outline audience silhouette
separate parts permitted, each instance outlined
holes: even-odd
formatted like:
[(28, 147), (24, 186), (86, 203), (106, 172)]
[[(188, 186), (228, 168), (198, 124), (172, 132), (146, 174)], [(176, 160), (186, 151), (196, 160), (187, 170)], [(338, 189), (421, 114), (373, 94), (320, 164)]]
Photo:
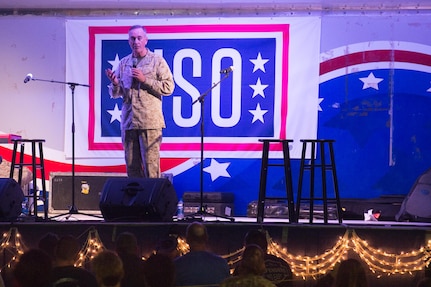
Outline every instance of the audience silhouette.
[(264, 258), (265, 254), (261, 247), (255, 244), (250, 244), (245, 247), (243, 252), (242, 257), (237, 268), (235, 276), (226, 279), (221, 283), (220, 287), (235, 287), (239, 286), (256, 287), (275, 287), (276, 285), (267, 279), (262, 276), (266, 272), (265, 262)]
[(96, 254), (96, 255), (91, 261), (91, 267), (94, 274), (98, 283), (98, 287), (121, 287), (121, 281), (124, 276), (123, 264), (120, 258), (114, 251), (108, 250), (103, 250)]
[(3, 277), (0, 273), (0, 287), (5, 287), (6, 285), (5, 284), (5, 280), (4, 282)]
[[(292, 281), (293, 275), (290, 267), (288, 263), (284, 260), (274, 255), (268, 253), (268, 248), (267, 231), (257, 229), (253, 229), (248, 231), (244, 238), (244, 247), (253, 244), (258, 245), (262, 249), (264, 253), (264, 258), (266, 270), (262, 277), (266, 278), (278, 286), (276, 287), (288, 287), (292, 286)], [(236, 274), (236, 271), (233, 273)]]
[(19, 260), (14, 267), (12, 272), (13, 276), (13, 286), (18, 287), (50, 287), (50, 279), (52, 268), (52, 261), (50, 256), (44, 251), (40, 249), (30, 249), (20, 256)]
[(177, 248), (178, 246), (178, 240), (176, 235), (168, 235), (170, 236), (160, 239), (156, 247), (156, 253), (158, 254), (162, 254), (167, 256), (173, 260), (181, 255)]
[(79, 242), (74, 236), (67, 235), (60, 238), (57, 243), (54, 253), (54, 261), (53, 263), (54, 267), (51, 276), (52, 287), (97, 287), (98, 285), (95, 276), (89, 271), (80, 267), (75, 267), (75, 263), (79, 257), (79, 252), (81, 248)]
[(138, 242), (136, 237), (133, 233), (129, 232), (123, 232), (117, 237), (115, 245), (115, 250), (118, 255), (122, 261), (123, 264), (124, 274), (121, 284), (124, 287), (146, 287), (146, 282), (144, 270), (144, 262), (140, 256), (139, 251)]
[(229, 267), (225, 259), (207, 250), (208, 235), (207, 230), (204, 224), (198, 222), (194, 222), (189, 224), (186, 231), (186, 242), (189, 244), (190, 252), (174, 260), (175, 266), (175, 286), (209, 285), (217, 286), (226, 278), (230, 276)]
[(365, 270), (359, 260), (352, 258), (345, 260), (341, 262), (336, 273), (334, 287), (368, 287), (368, 285)]
[(418, 282), (417, 287), (431, 287), (431, 278), (427, 277), (426, 277), (422, 279)]
[(327, 273), (316, 280), (316, 285), (315, 283), (314, 287), (332, 287), (334, 283), (334, 279), (335, 280), (331, 273)]
[(174, 287), (175, 271), (175, 266), (171, 258), (164, 254), (159, 253), (155, 253), (150, 256), (145, 262), (145, 272), (147, 283), (149, 287)]
[(40, 238), (38, 244), (38, 248), (44, 251), (53, 259), (54, 259), (54, 255), (55, 249), (59, 239), (58, 235), (54, 233), (50, 232), (48, 232)]

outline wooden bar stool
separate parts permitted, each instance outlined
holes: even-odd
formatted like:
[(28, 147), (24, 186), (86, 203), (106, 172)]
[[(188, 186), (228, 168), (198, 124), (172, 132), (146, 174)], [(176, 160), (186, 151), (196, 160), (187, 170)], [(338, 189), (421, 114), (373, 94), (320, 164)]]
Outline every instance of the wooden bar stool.
[[(289, 216), (289, 222), (297, 222), (295, 215), (293, 195), (292, 179), (289, 148), (289, 143), (293, 142), (293, 140), (271, 139), (259, 139), (260, 142), (263, 142), (262, 161), (261, 167), (260, 182), (259, 195), (257, 209), (257, 222), (262, 224), (265, 214), (264, 215), (265, 203), (266, 200), (287, 200)], [(266, 194), (268, 166), (279, 166), (284, 167), (285, 178), (286, 182), (286, 197), (267, 197)], [(269, 163), (269, 148), (271, 143), (281, 143), (283, 148), (283, 164)]]
[[(10, 178), (13, 178), (14, 170), (18, 167), (18, 182), (20, 186), (21, 184), (24, 166), (28, 166), (32, 168), (33, 180), (33, 195), (28, 194), (25, 197), (33, 199), (33, 214), (37, 220), (38, 216), (37, 201), (42, 199), (44, 211), (44, 219), (48, 219), (47, 196), (45, 178), (45, 171), (43, 153), (43, 143), (46, 141), (42, 139), (12, 139), (13, 145), (13, 149), (11, 166), (10, 171)], [(24, 151), (26, 142), (31, 144), (31, 162), (24, 160)], [(41, 175), (42, 186), (41, 195), (37, 195), (37, 170), (39, 170)], [(20, 150), (19, 161), (17, 161), (18, 144), (20, 146)], [(39, 162), (37, 159), (37, 149), (39, 154)], [(29, 212), (31, 215), (31, 211), (29, 208)]]
[[(309, 222), (312, 223), (313, 221), (315, 202), (319, 201), (323, 202), (323, 209), (324, 223), (328, 223), (328, 202), (336, 204), (337, 217), (340, 224), (342, 223), (342, 213), (336, 171), (336, 167), (334, 157), (334, 153), (333, 144), (335, 140), (304, 139), (300, 141), (303, 143), (300, 167), (300, 171), (298, 185), (298, 190), (296, 208), (296, 218), (299, 219), (301, 201), (305, 201), (309, 203)], [(322, 193), (321, 197), (315, 195), (315, 175), (316, 168), (321, 168), (322, 189)], [(304, 197), (302, 192), (304, 172), (306, 170), (310, 171), (310, 188), (309, 197)], [(327, 182), (327, 172), (331, 172), (332, 174), (334, 197), (328, 197)], [(310, 164), (305, 164), (307, 145), (311, 146), (311, 153)], [(317, 149), (319, 149), (320, 155), (320, 162), (317, 157)], [(329, 161), (326, 157), (326, 152), (329, 151)]]

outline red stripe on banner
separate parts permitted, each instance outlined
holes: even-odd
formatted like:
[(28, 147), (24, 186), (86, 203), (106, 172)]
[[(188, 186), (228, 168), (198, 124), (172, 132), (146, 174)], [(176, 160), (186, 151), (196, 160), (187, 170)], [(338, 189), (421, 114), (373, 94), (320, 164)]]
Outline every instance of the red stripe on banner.
[(320, 64), (320, 75), (339, 69), (355, 65), (364, 63), (379, 62), (402, 62), (412, 64), (419, 64), (424, 65), (431, 66), (431, 55), (416, 52), (395, 50), (374, 50), (368, 51), (354, 53), (345, 55), (338, 57), (325, 61)]
[(289, 46), (289, 33), (285, 32), (283, 34), (283, 55), (287, 55), (282, 59), (282, 81), (281, 86), (282, 84), (281, 113), (281, 117), (280, 139), (286, 139), (286, 124), (288, 113), (288, 82), (289, 76), (288, 78), (289, 71), (288, 64)]
[[(251, 151), (260, 151), (262, 148), (261, 144), (246, 143), (242, 144), (230, 143), (204, 143), (206, 150), (217, 151), (234, 151), (238, 150), (240, 151), (244, 150)], [(161, 146), (161, 151), (183, 151), (196, 151), (200, 150), (200, 143), (167, 143), (163, 142)], [(122, 150), (122, 143), (94, 143), (98, 150)], [(276, 147), (276, 145), (272, 146), (271, 144), (271, 150), (277, 151), (281, 151), (283, 149), (280, 147)]]
[[(93, 140), (91, 144), (91, 147), (89, 147), (89, 150), (110, 150), (108, 151), (117, 150), (122, 150), (123, 148), (123, 147), (122, 143), (94, 143), (94, 133), (93, 136)], [(89, 136), (90, 138), (90, 135)], [(90, 143), (89, 144), (90, 146)]]
[[(125, 173), (125, 165), (105, 166), (95, 166), (79, 165), (75, 165), (75, 172), (95, 172), (118, 173)], [(44, 162), (44, 167), (45, 179), (49, 180), (50, 173), (55, 172), (71, 172), (72, 166), (70, 163), (58, 162), (59, 161), (48, 160), (45, 155)], [(4, 161), (12, 162), (12, 150), (4, 147), (0, 147), (0, 150)], [(32, 162), (32, 156), (28, 154), (24, 154), (23, 163), (27, 164)], [(41, 170), (37, 168), (36, 173), (37, 178), (41, 178)], [(9, 177), (10, 170), (8, 170), (7, 174), (0, 174), (4, 177)], [(17, 152), (16, 158), (19, 160), (20, 156), (20, 152)], [(31, 165), (26, 168), (33, 172)], [(36, 157), (36, 162), (40, 163), (40, 158)]]
[[(237, 150), (241, 151), (245, 150), (250, 151), (262, 151), (262, 144), (257, 143), (253, 144), (247, 143), (242, 144), (220, 143), (204, 143), (205, 150), (208, 151), (237, 151)], [(162, 143), (161, 150), (184, 151), (193, 151), (200, 150), (200, 143)], [(279, 145), (270, 145), (270, 151), (282, 151), (282, 144)]]
[[(89, 68), (89, 82), (91, 87), (89, 90), (89, 115), (88, 138), (88, 149), (91, 150), (97, 149), (92, 145), (94, 145), (95, 123), (95, 84), (94, 86), (95, 80), (95, 33), (93, 27), (89, 27), (89, 62), (88, 60)], [(97, 27), (100, 28), (104, 28), (108, 29), (108, 27)]]
[[(125, 164), (120, 165), (106, 166), (75, 165), (75, 171), (78, 172), (120, 173), (126, 173), (126, 169)], [(69, 163), (64, 163), (56, 161), (50, 160), (44, 158), (44, 167), (45, 179), (49, 180), (51, 172), (71, 172), (73, 166)], [(187, 158), (161, 158), (161, 171), (163, 172), (179, 165), (190, 159)], [(0, 146), (0, 150), (3, 160), (10, 162), (12, 161), (12, 150), (8, 148)], [(32, 158), (30, 155), (26, 154), (24, 156), (24, 163), (28, 163), (31, 162)], [(8, 178), (10, 170), (7, 170), (7, 174), (1, 174), (1, 178), (2, 177)], [(41, 170), (37, 170), (37, 178), (41, 179), (40, 171)], [(18, 151), (17, 158), (19, 158), (20, 153)], [(39, 157), (35, 160), (39, 163)], [(28, 170), (32, 171), (31, 165)]]

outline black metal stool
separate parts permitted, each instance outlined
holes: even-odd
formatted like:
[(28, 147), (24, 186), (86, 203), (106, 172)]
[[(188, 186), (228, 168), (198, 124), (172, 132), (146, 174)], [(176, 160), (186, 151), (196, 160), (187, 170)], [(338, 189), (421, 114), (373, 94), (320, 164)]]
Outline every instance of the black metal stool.
[[(271, 139), (259, 139), (259, 141), (263, 143), (262, 162), (261, 167), (260, 182), (259, 195), (257, 207), (257, 222), (262, 223), (264, 218), (265, 200), (287, 200), (288, 206), (289, 218), (289, 222), (297, 222), (295, 215), (293, 193), (292, 180), (290, 158), (289, 147), (289, 143), (293, 142), (293, 140)], [(279, 166), (284, 167), (285, 176), (286, 184), (286, 197), (266, 197), (267, 175), (269, 166)], [(269, 163), (269, 149), (270, 143), (281, 143), (283, 148), (283, 158), (284, 162), (283, 164)]]
[[(12, 139), (13, 145), (14, 143), (13, 149), (11, 166), (10, 171), (10, 178), (13, 178), (15, 168), (18, 168), (19, 171), (18, 176), (18, 184), (21, 185), (23, 172), (23, 168), (26, 166), (32, 167), (33, 185), (33, 195), (28, 194), (25, 197), (33, 199), (33, 213), (36, 219), (38, 214), (37, 203), (38, 199), (43, 200), (44, 215), (44, 219), (48, 219), (47, 196), (45, 178), (44, 162), (43, 153), (43, 143), (46, 140), (40, 139)], [(25, 143), (31, 143), (31, 147), (32, 151), (31, 156), (31, 162), (24, 160), (24, 153)], [(37, 186), (36, 182), (37, 176), (37, 170), (40, 170), (42, 185), (41, 195), (37, 195)], [(17, 153), (19, 143), (20, 145), (20, 151), (19, 162), (17, 162)], [(36, 146), (38, 147), (39, 157), (39, 161), (37, 161)], [(30, 209), (28, 213), (31, 213)]]
[[(333, 145), (335, 140), (304, 139), (300, 141), (303, 143), (300, 167), (300, 171), (298, 185), (298, 190), (296, 208), (296, 218), (299, 219), (300, 211), (301, 201), (305, 201), (309, 202), (309, 222), (312, 223), (314, 214), (314, 203), (317, 201), (323, 201), (323, 209), (324, 223), (328, 223), (328, 202), (334, 202), (336, 206), (337, 215), (339, 223), (342, 223), (342, 213), (337, 179)], [(321, 168), (322, 188), (322, 197), (316, 197), (315, 192), (315, 168)], [(310, 190), (309, 197), (303, 197), (302, 191), (303, 179), (305, 170), (310, 170)], [(334, 196), (333, 198), (328, 197), (327, 184), (327, 171), (332, 173)], [(307, 145), (311, 145), (311, 153), (310, 164), (305, 164)], [(320, 154), (320, 163), (316, 156), (317, 148), (319, 148)], [(329, 151), (330, 158), (328, 162), (326, 156), (326, 152)]]

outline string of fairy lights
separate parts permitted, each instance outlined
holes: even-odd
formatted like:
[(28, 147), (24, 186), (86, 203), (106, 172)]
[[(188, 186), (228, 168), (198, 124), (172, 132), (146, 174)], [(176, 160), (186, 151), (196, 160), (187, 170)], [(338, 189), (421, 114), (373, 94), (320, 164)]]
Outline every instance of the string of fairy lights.
[[(312, 278), (316, 278), (333, 270), (336, 264), (345, 259), (348, 253), (352, 251), (359, 255), (361, 259), (365, 262), (370, 270), (379, 277), (383, 275), (402, 274), (412, 274), (423, 269), (431, 264), (431, 239), (418, 249), (409, 251), (402, 251), (396, 254), (370, 246), (368, 242), (360, 238), (354, 230), (346, 230), (345, 234), (339, 238), (332, 248), (328, 249), (324, 253), (312, 256), (296, 255), (289, 253), (286, 248), (275, 242), (267, 232), (268, 244), (268, 252), (284, 259), (289, 263), (295, 276), (305, 279)], [(4, 232), (1, 241), (0, 250), (4, 255), (4, 257), (11, 257), (1, 268), (0, 272), (5, 268), (10, 268), (13, 264), (27, 249), (17, 228), (13, 227), (8, 232)], [(80, 251), (76, 266), (83, 266), (93, 258), (100, 251), (106, 249), (96, 229), (92, 227), (88, 232), (87, 238), (84, 245)], [(241, 259), (241, 255), (244, 247), (229, 254), (222, 255), (232, 267)], [(178, 237), (178, 250), (180, 254), (186, 254), (189, 250), (189, 246), (183, 238)]]
[(340, 238), (333, 247), (322, 254), (311, 256), (294, 255), (287, 252), (285, 248), (282, 247), (270, 238), (268, 241), (269, 243), (268, 252), (282, 258), (290, 264), (293, 273), (297, 276), (304, 278), (311, 277), (316, 278), (327, 273), (333, 269), (337, 263), (344, 259), (350, 248), (349, 239), (349, 233), (347, 232)]
[(8, 232), (4, 232), (1, 241), (0, 246), (0, 250), (4, 257), (10, 256), (12, 258), (8, 261), (4, 263), (6, 264), (0, 269), (2, 270), (5, 268), (10, 268), (15, 261), (19, 258), (19, 256), (23, 254), (27, 248), (26, 247), (17, 228), (13, 227), (15, 228), (10, 228)]
[(96, 254), (102, 250), (106, 249), (105, 248), (102, 241), (99, 236), (98, 232), (95, 228), (91, 228), (88, 233), (86, 241), (85, 241), (84, 245), (81, 249), (78, 256), (78, 260), (75, 262), (75, 266), (80, 267), (84, 266), (86, 262), (91, 261)]

